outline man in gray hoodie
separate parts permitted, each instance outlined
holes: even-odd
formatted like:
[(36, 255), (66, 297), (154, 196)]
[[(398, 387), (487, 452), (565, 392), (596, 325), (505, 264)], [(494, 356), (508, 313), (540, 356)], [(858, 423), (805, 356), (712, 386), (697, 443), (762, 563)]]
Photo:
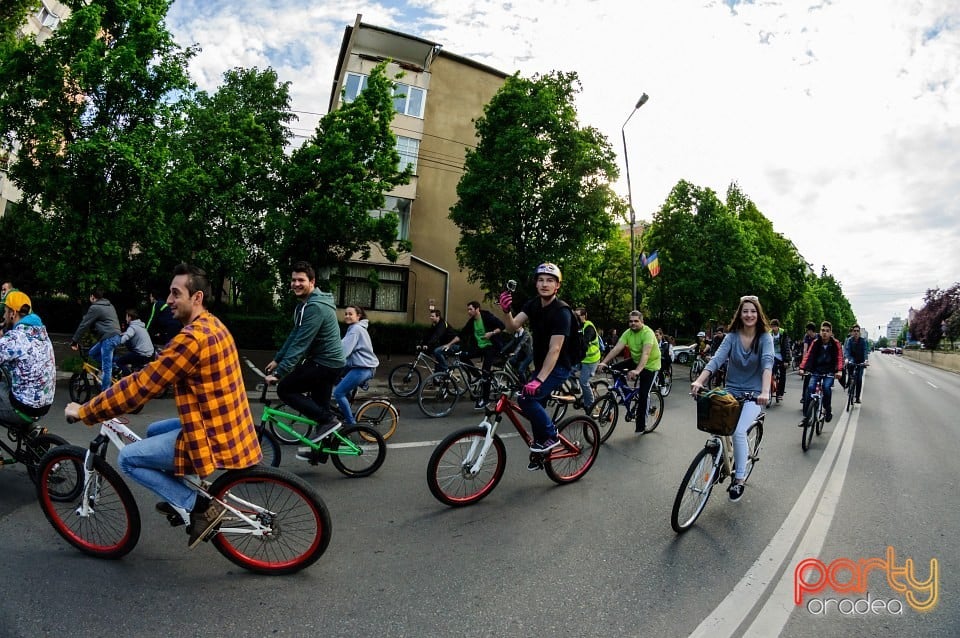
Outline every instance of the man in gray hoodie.
[(277, 389), (278, 397), (291, 407), (318, 423), (313, 440), (317, 443), (341, 425), (330, 409), (331, 392), (346, 361), (341, 345), (340, 332), (333, 295), (316, 289), (314, 268), (307, 262), (301, 261), (294, 264), (292, 271), (291, 288), (298, 300), (293, 315), (293, 328), (283, 345), (266, 367), (266, 383), (279, 382)]
[(79, 342), (88, 329), (100, 340), (89, 349), (88, 356), (94, 360), (99, 359), (101, 366), (101, 391), (109, 388), (112, 382), (114, 351), (120, 343), (121, 335), (120, 325), (117, 313), (111, 302), (104, 297), (104, 291), (97, 287), (90, 296), (91, 305), (81, 321), (72, 338), (71, 347), (76, 352), (79, 348)]

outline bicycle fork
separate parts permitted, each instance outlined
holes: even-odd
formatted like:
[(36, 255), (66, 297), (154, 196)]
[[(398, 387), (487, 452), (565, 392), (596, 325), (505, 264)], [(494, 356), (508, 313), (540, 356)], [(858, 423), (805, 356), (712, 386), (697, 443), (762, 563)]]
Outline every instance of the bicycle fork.
[(486, 430), (485, 437), (481, 440), (475, 438), (472, 442), (463, 463), (463, 468), (468, 476), (474, 476), (482, 469), (485, 457), (493, 443), (493, 438), (497, 422), (491, 423), (486, 416), (479, 426)]

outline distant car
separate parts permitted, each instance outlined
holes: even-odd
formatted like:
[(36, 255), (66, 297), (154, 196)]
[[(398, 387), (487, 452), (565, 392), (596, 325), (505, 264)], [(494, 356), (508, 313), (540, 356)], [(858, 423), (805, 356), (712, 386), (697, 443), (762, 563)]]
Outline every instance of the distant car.
[(880, 352), (884, 354), (894, 354), (895, 352), (894, 348), (890, 347), (885, 347), (881, 348)]
[(674, 362), (682, 364), (690, 363), (695, 358), (696, 344), (690, 344), (683, 346), (676, 346), (673, 348), (674, 352)]

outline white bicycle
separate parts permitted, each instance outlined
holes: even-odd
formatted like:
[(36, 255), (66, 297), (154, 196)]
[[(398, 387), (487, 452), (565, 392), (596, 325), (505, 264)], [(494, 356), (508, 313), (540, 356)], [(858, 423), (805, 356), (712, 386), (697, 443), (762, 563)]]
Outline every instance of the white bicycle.
[[(182, 477), (185, 484), (223, 506), (227, 511), (218, 529), (212, 530), (207, 537), (221, 554), (240, 567), (262, 574), (286, 574), (296, 572), (312, 564), (325, 552), (331, 538), (331, 524), (328, 510), (316, 490), (299, 477), (277, 468), (259, 465), (250, 468), (225, 471), (210, 484), (196, 476)], [(65, 444), (51, 449), (42, 458), (38, 467), (37, 495), (44, 514), (61, 537), (85, 554), (100, 558), (117, 559), (129, 553), (137, 544), (141, 529), (141, 519), (134, 497), (118, 471), (107, 462), (105, 456), (111, 442), (119, 449), (142, 438), (128, 427), (126, 419), (115, 418), (101, 423), (99, 433), (86, 449)], [(190, 514), (178, 508), (165, 515), (172, 526), (187, 525)]]

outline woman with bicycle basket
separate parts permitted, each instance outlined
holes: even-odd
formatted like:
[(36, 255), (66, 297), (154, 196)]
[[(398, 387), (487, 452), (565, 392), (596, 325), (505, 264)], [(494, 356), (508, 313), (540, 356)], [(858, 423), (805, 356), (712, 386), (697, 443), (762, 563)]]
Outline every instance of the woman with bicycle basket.
[(742, 297), (724, 339), (703, 371), (691, 385), (692, 395), (697, 396), (704, 390), (709, 379), (723, 364), (727, 362), (726, 391), (740, 400), (746, 392), (757, 396), (755, 402), (743, 402), (741, 412), (733, 438), (735, 473), (734, 480), (728, 491), (730, 500), (738, 502), (744, 493), (748, 446), (746, 431), (769, 401), (774, 354), (769, 322), (756, 296), (748, 295)]

